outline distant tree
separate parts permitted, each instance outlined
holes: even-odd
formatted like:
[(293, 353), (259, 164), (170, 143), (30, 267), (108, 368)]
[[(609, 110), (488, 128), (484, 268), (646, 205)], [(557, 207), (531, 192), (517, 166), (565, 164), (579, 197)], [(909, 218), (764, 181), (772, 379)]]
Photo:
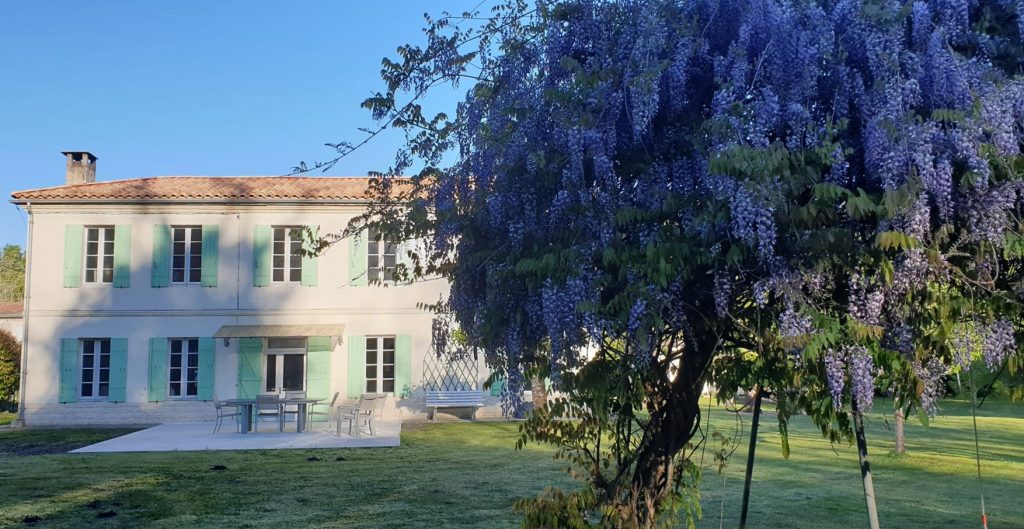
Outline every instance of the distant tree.
[(21, 349), (21, 343), (13, 334), (6, 330), (0, 328), (0, 401), (12, 401), (19, 390)]
[(19, 245), (13, 244), (7, 244), (0, 251), (0, 302), (15, 302), (23, 300), (24, 294), (25, 264), (25, 257)]

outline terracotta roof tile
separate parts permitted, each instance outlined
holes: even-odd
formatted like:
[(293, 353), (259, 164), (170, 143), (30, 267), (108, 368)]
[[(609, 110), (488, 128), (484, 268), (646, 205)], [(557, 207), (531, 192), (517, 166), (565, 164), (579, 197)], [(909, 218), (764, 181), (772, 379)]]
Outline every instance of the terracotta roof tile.
[(246, 201), (250, 202), (299, 200), (330, 201), (367, 200), (368, 177), (214, 177), (168, 176), (70, 185), (15, 192), (11, 195), (14, 202), (37, 201), (61, 202), (66, 201)]
[(0, 302), (0, 317), (21, 316), (23, 312), (23, 302)]

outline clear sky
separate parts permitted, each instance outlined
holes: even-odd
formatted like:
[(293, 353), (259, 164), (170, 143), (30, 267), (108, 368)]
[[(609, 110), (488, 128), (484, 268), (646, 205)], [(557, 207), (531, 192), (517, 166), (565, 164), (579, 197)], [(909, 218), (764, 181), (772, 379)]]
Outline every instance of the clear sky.
[[(359, 103), (382, 85), (379, 75), (381, 57), (394, 57), (396, 48), (403, 43), (422, 43), (423, 13), (460, 12), (478, 5), (479, 0), (416, 1), (410, 0), (267, 2), (170, 0), (159, 2), (3, 2), (0, 6), (0, 187), (5, 203), (0, 203), (0, 244), (25, 242), (26, 216), (7, 201), (12, 191), (59, 185), (64, 182), (64, 161), (59, 151), (87, 150), (98, 156), (97, 180), (109, 180), (162, 175), (282, 175), (299, 162), (329, 159), (333, 153), (323, 143), (363, 138), (356, 128), (373, 124)], [(374, 142), (328, 172), (332, 175), (361, 175), (389, 167), (399, 138), (395, 135)], [(454, 106), (455, 92), (435, 100), (442, 107)]]

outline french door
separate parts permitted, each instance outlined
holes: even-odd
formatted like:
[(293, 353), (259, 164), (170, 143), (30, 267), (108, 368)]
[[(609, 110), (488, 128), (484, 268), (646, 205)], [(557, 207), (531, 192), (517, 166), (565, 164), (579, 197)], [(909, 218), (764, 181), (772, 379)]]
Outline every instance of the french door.
[(268, 346), (264, 361), (262, 393), (266, 394), (305, 390), (306, 368), (306, 350), (304, 338), (285, 338), (281, 339), (268, 339)]

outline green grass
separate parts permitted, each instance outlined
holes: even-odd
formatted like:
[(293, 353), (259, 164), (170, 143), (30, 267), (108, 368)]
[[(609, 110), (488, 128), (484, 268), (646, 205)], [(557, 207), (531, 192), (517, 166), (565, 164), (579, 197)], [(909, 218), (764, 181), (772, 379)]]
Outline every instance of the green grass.
[(13, 422), (16, 416), (16, 413), (10, 412), (0, 412), (0, 426), (4, 426), (9, 424)]
[[(518, 498), (535, 495), (547, 485), (571, 486), (546, 446), (515, 451), (516, 423), (478, 422), (405, 426), (400, 448), (112, 454), (53, 454), (123, 433), (109, 430), (0, 430), (0, 527), (76, 528), (81, 527), (172, 528), (176, 527), (397, 528), (473, 528), (516, 527), (518, 520), (510, 505)], [(881, 413), (872, 414), (868, 436), (882, 526), (905, 528), (978, 527), (978, 501), (969, 407), (947, 402), (946, 413), (926, 429), (914, 421), (908, 423), (908, 457), (891, 457), (892, 433), (884, 430)], [(801, 417), (791, 425), (792, 456), (783, 461), (773, 415), (764, 415), (751, 502), (750, 528), (848, 528), (865, 526), (863, 494), (854, 448), (845, 444), (833, 448)], [(1024, 491), (1024, 405), (989, 402), (981, 411), (983, 470), (991, 527), (1024, 529), (1021, 506)], [(702, 528), (737, 527), (746, 439), (722, 476), (709, 468), (705, 473)], [(712, 415), (714, 427), (731, 436), (734, 416), (717, 409)], [(39, 516), (35, 524), (22, 523), (26, 516)], [(113, 511), (117, 515), (103, 519), (96, 516)], [(724, 521), (718, 516), (724, 498)]]

